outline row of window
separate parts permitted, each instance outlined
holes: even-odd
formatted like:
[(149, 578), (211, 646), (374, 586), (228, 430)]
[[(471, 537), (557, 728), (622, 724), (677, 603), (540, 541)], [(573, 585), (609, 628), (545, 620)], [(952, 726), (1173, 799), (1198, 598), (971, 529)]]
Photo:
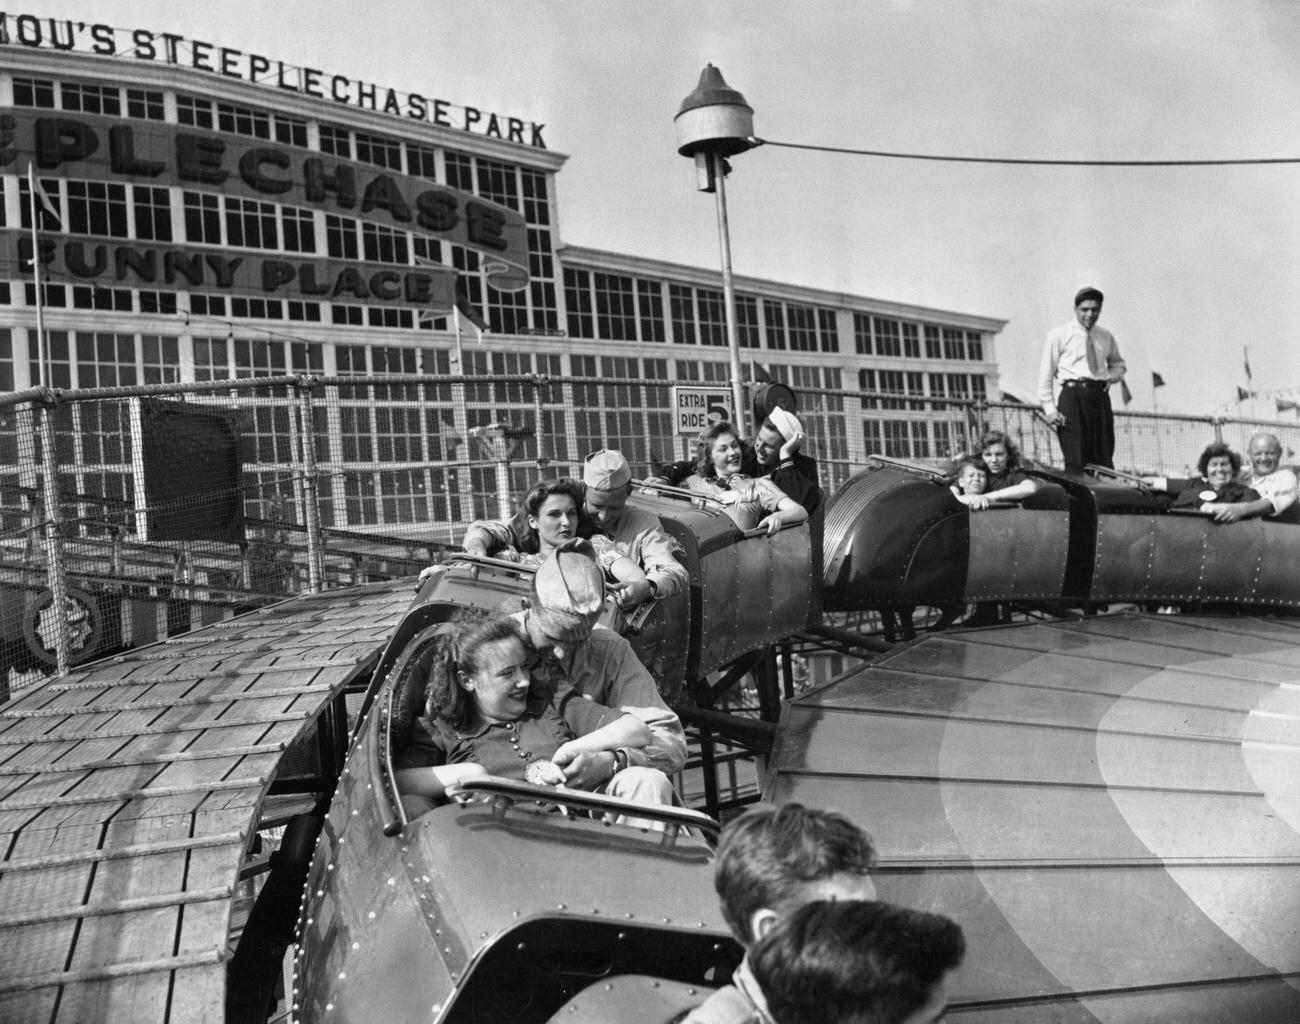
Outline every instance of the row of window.
[[(673, 343), (727, 346), (724, 293), (720, 290), (667, 281), (667, 317), (665, 321), (665, 290), (663, 281), (570, 267), (563, 268), (568, 331), (571, 337), (616, 341), (665, 342), (670, 328)], [(742, 348), (803, 352), (840, 352), (835, 309), (742, 294), (736, 296), (737, 339)], [(854, 313), (855, 348), (858, 354), (921, 358), (923, 337), (926, 359), (983, 361), (983, 337), (979, 332)]]
[(863, 405), (867, 408), (904, 409), (924, 410), (931, 407), (933, 403), (922, 399), (986, 399), (986, 383), (983, 375), (955, 373), (926, 373), (909, 371), (862, 369), (859, 373), (859, 390), (886, 396), (878, 399), (874, 397), (863, 399)]
[(911, 322), (854, 312), (855, 349), (859, 354), (911, 358), (922, 358), (922, 333), (924, 338), (924, 358), (935, 359), (979, 361), (983, 359), (983, 339), (979, 332)]

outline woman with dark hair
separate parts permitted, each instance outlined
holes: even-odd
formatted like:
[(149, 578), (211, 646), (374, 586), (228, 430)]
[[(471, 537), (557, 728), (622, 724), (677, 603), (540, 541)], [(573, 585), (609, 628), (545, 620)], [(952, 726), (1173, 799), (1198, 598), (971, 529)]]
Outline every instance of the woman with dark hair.
[(990, 502), (1019, 502), (1031, 496), (1038, 490), (1038, 483), (1021, 470), (1021, 456), (1017, 445), (1005, 432), (993, 430), (986, 432), (980, 439), (975, 452), (982, 457), (989, 473), (986, 488), (983, 494), (959, 495), (957, 499), (974, 511), (988, 509)]
[(1213, 512), (1218, 504), (1258, 501), (1260, 495), (1253, 489), (1235, 481), (1243, 463), (1240, 456), (1223, 442), (1213, 442), (1202, 452), (1197, 464), (1202, 480), (1184, 489), (1175, 500), (1172, 508), (1193, 508), (1203, 512)]
[[(452, 631), (429, 639), (436, 646), (431, 656), (415, 652), (412, 669), (427, 671), (425, 713), (415, 726), (413, 738), (395, 761), (396, 781), (409, 817), (434, 807), (450, 784), (472, 776), (492, 775), (551, 786), (564, 784), (565, 772), (555, 761), (567, 762), (576, 754), (647, 746), (654, 737), (642, 719), (581, 697), (564, 682), (551, 694), (531, 682), (529, 656), (521, 625), (509, 615), (464, 608), (452, 621)], [(671, 801), (671, 786), (663, 775), (666, 799)]]
[(713, 425), (701, 434), (696, 443), (696, 470), (683, 484), (688, 490), (720, 501), (737, 526), (744, 531), (762, 525), (770, 537), (784, 525), (801, 523), (809, 517), (806, 509), (788, 496), (769, 479), (747, 476), (744, 444), (731, 423), (722, 422)]

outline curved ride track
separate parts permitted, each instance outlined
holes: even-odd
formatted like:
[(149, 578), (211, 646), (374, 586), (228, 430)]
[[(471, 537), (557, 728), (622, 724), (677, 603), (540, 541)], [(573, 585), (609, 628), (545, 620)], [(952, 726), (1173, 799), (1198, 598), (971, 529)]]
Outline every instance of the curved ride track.
[(181, 1022), (222, 1019), (231, 906), (246, 848), (256, 830), (266, 792), (286, 749), (311, 734), (315, 722), (349, 683), (368, 675), (397, 617), (411, 601), (410, 580), (297, 599), (105, 661), (25, 693), (0, 711), (0, 1021), (87, 1022), (98, 1021)]

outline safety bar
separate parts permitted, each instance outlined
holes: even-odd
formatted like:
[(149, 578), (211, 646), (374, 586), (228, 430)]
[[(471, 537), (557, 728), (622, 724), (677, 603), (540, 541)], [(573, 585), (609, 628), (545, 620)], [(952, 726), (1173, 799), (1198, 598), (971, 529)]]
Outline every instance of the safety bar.
[(673, 847), (681, 828), (696, 829), (716, 840), (721, 828), (718, 821), (698, 811), (668, 805), (646, 804), (582, 790), (535, 785), (495, 776), (462, 779), (446, 788), (447, 795), (462, 802), (479, 795), (490, 798), (495, 818), (502, 819), (517, 802), (540, 803), (556, 805), (571, 819), (575, 809), (623, 815), (663, 823), (665, 828), (662, 846)]
[(919, 476), (923, 476), (935, 480), (944, 480), (949, 478), (949, 473), (891, 457), (873, 454), (866, 458), (867, 463), (885, 468), (893, 468)]
[(1084, 471), (1098, 478), (1111, 479), (1127, 483), (1143, 491), (1151, 492), (1154, 488), (1139, 476), (1111, 468), (1093, 464), (1087, 464)]

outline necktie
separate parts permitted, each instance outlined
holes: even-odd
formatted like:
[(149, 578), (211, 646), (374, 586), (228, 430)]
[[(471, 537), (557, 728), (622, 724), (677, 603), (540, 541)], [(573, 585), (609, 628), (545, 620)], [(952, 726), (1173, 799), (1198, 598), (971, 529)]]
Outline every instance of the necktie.
[(1091, 339), (1091, 334), (1090, 330), (1085, 330), (1085, 347), (1086, 357), (1090, 375), (1094, 378), (1100, 379), (1105, 376), (1099, 364), (1099, 360)]

